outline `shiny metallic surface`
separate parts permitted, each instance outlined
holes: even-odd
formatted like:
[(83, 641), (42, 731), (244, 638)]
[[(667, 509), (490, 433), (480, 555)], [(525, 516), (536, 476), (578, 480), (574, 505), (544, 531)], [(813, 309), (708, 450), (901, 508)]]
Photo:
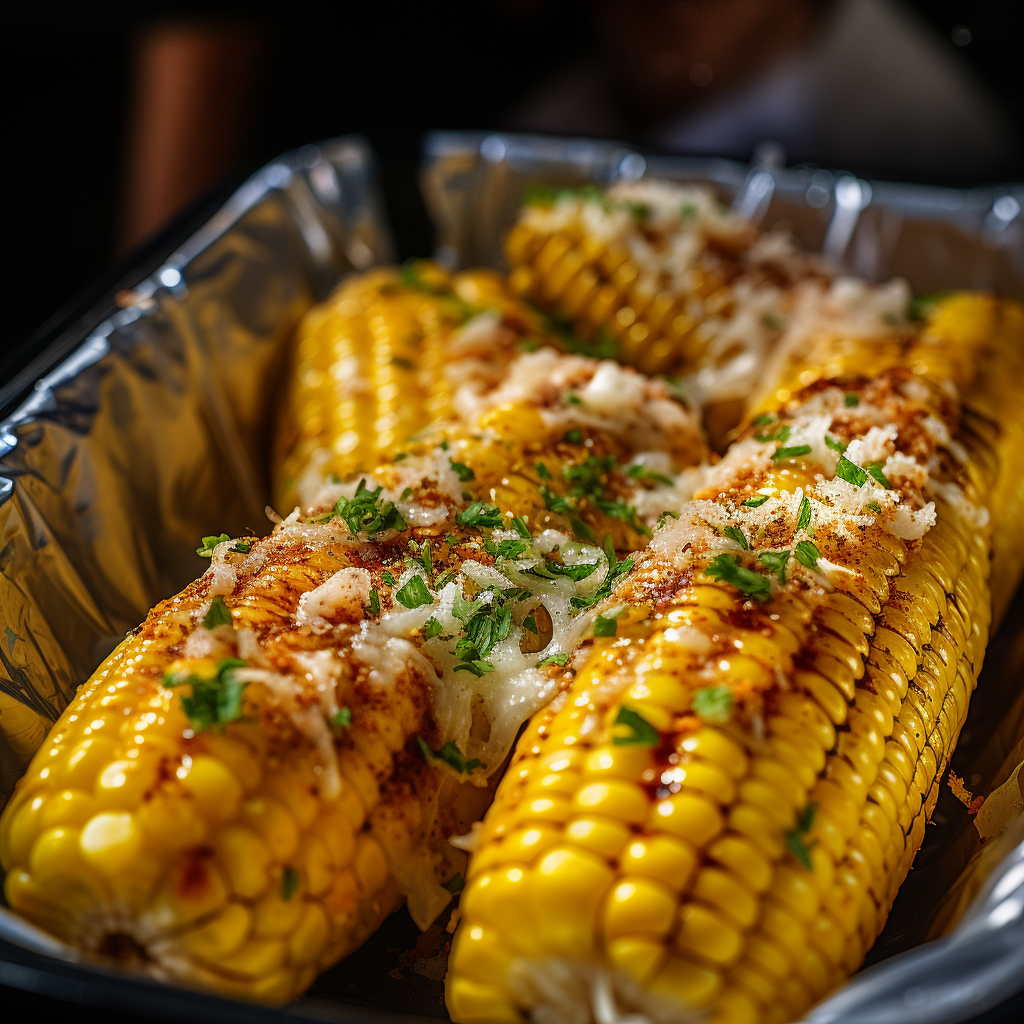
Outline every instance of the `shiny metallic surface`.
[[(0, 460), (0, 806), (77, 686), (151, 606), (203, 572), (194, 548), (204, 533), (266, 533), (267, 472), (279, 387), (288, 367), (290, 334), (301, 315), (349, 272), (394, 258), (371, 153), (360, 139), (342, 138), (282, 157), (251, 178), (205, 226), (140, 284), (112, 318), (61, 338), (40, 360), (26, 396), (21, 381), (0, 383)], [(805, 246), (828, 253), (850, 271), (873, 279), (903, 274), (918, 293), (953, 287), (988, 287), (1024, 299), (1024, 187), (959, 190), (863, 181), (844, 172), (741, 165), (730, 161), (644, 156), (619, 143), (487, 133), (436, 133), (426, 141), (421, 177), (425, 200), (438, 228), (438, 258), (449, 265), (500, 264), (502, 240), (527, 185), (578, 185), (649, 176), (704, 181), (767, 226), (785, 223)], [(869, 969), (807, 1018), (817, 1023), (923, 1021), (952, 1024), (995, 1005), (1022, 983), (1024, 837), (1010, 831), (981, 850), (965, 811), (958, 819), (932, 828), (941, 838), (927, 863), (921, 858), (907, 886), (947, 908), (940, 916), (895, 910), (884, 952), (906, 950), (958, 919), (953, 906), (970, 906), (951, 935)], [(440, 983), (385, 962), (393, 947), (413, 944), (395, 916), (369, 945), (322, 977), (288, 1017), (377, 1021), (439, 1017)], [(958, 752), (989, 783), (1004, 780), (1004, 764), (1024, 738), (1024, 649), (1019, 630), (1024, 604), (1019, 598), (992, 647)], [(0, 907), (0, 940), (37, 959), (17, 964), (0, 954), (0, 981), (27, 987), (68, 982), (65, 992), (108, 991), (123, 977), (123, 1005), (154, 1006), (162, 987), (93, 964)], [(176, 990), (177, 1005), (196, 1019), (222, 1019), (224, 1000)], [(231, 1019), (264, 1020), (269, 1011), (239, 1007)]]

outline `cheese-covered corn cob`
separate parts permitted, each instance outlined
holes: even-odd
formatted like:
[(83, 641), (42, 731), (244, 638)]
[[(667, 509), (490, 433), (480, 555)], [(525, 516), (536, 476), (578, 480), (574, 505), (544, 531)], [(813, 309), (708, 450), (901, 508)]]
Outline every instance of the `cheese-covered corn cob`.
[(617, 615), (617, 629), (599, 628), (572, 685), (534, 718), (521, 740), (478, 835), (449, 966), (446, 997), (453, 1019), (464, 1024), (532, 1021), (588, 1024), (639, 1011), (652, 1021), (789, 1022), (856, 970), (878, 933), (919, 846), (980, 669), (992, 615), (990, 592), (1005, 596), (1018, 579), (1024, 554), (1014, 513), (1024, 499), (1024, 411), (1015, 392), (1024, 371), (1024, 314), (1019, 306), (980, 296), (954, 296), (937, 305), (924, 325), (892, 331), (886, 343), (831, 338), (792, 349), (760, 412), (689, 503), (681, 505), (597, 612)]
[[(410, 404), (449, 394), (444, 409), (388, 429), (370, 415), (306, 430), (330, 451), (326, 462), (308, 448), (288, 462), (310, 494), (266, 539), (203, 538), (210, 572), (155, 610), (82, 687), (31, 764), (0, 820), (0, 856), (9, 906), (69, 943), (174, 979), (243, 997), (278, 1003), (299, 994), (315, 975), (359, 944), (405, 898), (415, 921), (425, 928), (452, 897), (465, 858), (445, 841), (477, 820), (521, 723), (557, 691), (582, 622), (632, 563), (620, 555), (645, 543), (660, 500), (705, 453), (695, 422), (664, 386), (623, 368), (547, 349), (519, 352), (518, 341), (540, 342), (491, 275), (464, 275), (457, 284), (485, 310), (477, 314), (447, 288), (403, 285), (395, 272), (378, 272), (343, 286), (342, 297), (374, 287), (386, 298), (345, 322), (368, 366), (389, 366), (375, 345), (412, 362)], [(429, 345), (403, 347), (413, 315), (422, 323), (447, 317), (457, 298), (459, 312)], [(356, 430), (359, 443), (344, 452), (332, 443), (338, 430)], [(369, 470), (342, 481), (327, 472), (355, 468), (356, 457)], [(364, 380), (354, 373), (336, 378), (360, 395)], [(301, 389), (292, 413), (306, 410)]]

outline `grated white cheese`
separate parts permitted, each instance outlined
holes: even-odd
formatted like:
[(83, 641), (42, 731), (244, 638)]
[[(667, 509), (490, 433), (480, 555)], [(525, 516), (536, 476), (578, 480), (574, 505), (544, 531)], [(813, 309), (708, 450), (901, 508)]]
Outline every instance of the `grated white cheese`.
[(369, 601), (372, 579), (368, 571), (360, 568), (344, 567), (317, 588), (301, 595), (295, 617), (297, 626), (307, 626), (314, 633), (326, 632), (331, 629), (340, 615), (354, 620), (361, 617)]

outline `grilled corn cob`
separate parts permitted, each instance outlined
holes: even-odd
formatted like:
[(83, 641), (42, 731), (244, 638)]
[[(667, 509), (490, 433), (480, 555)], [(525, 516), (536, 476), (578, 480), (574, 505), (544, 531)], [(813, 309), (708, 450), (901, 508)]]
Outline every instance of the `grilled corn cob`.
[(768, 1022), (793, 1020), (861, 965), (918, 850), (981, 666), (996, 594), (997, 613), (1022, 570), (1020, 528), (1011, 518), (1022, 503), (1022, 409), (1015, 391), (1024, 372), (1024, 316), (1019, 305), (961, 294), (941, 302), (922, 325), (893, 330), (885, 342), (830, 337), (792, 349), (757, 417), (711, 473), (705, 488), (660, 531), (607, 601), (620, 606), (616, 637), (601, 629), (571, 686), (534, 718), (520, 742), (477, 837), (450, 962), (446, 996), (453, 1019), (464, 1024), (612, 1020), (618, 1012), (641, 1011), (654, 1021)]
[[(143, 967), (156, 975), (266, 1002), (284, 1002), (359, 943), (404, 899), (424, 928), (448, 902), (464, 857), (444, 841), (477, 820), (521, 722), (558, 689), (580, 619), (632, 564), (616, 555), (644, 544), (653, 512), (636, 507), (704, 455), (697, 427), (666, 388), (631, 371), (549, 349), (520, 353), (515, 342), (535, 337), (496, 278), (485, 273), (460, 276), (457, 287), (488, 311), (454, 328), (473, 311), (447, 287), (402, 284), (395, 272), (377, 272), (347, 285), (331, 307), (370, 300), (322, 344), (337, 355), (355, 337), (363, 364), (385, 368), (396, 350), (412, 363), (411, 418), (362, 415), (305, 428), (287, 462), (312, 495), (265, 539), (203, 538), (211, 570), (181, 594), (157, 607), (82, 688), (34, 759), (0, 820), (0, 854), (9, 906), (71, 944)], [(411, 324), (445, 319), (453, 321), (418, 347), (403, 348)], [(299, 414), (314, 400), (308, 375), (293, 400)], [(325, 474), (361, 464), (370, 470), (344, 482)], [(358, 432), (357, 444), (340, 448), (332, 442), (345, 431)], [(359, 396), (360, 376), (334, 374)], [(328, 447), (325, 461), (307, 441)]]

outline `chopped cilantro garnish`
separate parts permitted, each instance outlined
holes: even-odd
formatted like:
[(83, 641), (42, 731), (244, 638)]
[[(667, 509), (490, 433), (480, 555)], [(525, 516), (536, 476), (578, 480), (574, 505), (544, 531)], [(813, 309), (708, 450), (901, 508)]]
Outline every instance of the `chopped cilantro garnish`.
[(408, 456), (408, 452), (397, 452), (393, 457), (393, 462), (399, 462), (405, 460)]
[(465, 464), (449, 458), (449, 463), (461, 482), (468, 482), (475, 479), (475, 474), (473, 470)]
[(163, 685), (168, 688), (189, 685), (192, 690), (191, 696), (181, 696), (182, 707), (194, 731), (199, 732), (216, 725), (222, 732), (226, 725), (241, 716), (243, 692), (248, 684), (235, 679), (234, 670), (246, 665), (245, 661), (235, 658), (228, 658), (219, 662), (214, 677), (205, 677), (189, 672), (168, 673), (164, 676)]
[(882, 507), (880, 503), (876, 501), (872, 500), (867, 503), (865, 507), (870, 511), (876, 514), (880, 513), (882, 511)]
[(505, 539), (498, 543), (490, 541), (484, 541), (484, 550), (496, 558), (514, 559), (519, 557), (529, 549), (530, 544), (524, 540)]
[(556, 653), (545, 658), (538, 663), (538, 667), (543, 667), (549, 665), (557, 665), (561, 667), (565, 666), (569, 657), (569, 653)]
[(773, 422), (773, 417), (770, 413), (765, 413), (760, 415), (750, 422), (752, 426), (763, 426)]
[(411, 497), (413, 493), (413, 489), (411, 486), (407, 486), (402, 492), (400, 496), (400, 500), (405, 501)]
[(645, 221), (650, 218), (652, 211), (650, 204), (634, 202), (626, 202), (626, 207), (635, 218), (640, 221)]
[(755, 508), (759, 507), (769, 500), (769, 496), (765, 495), (756, 495), (742, 502), (743, 507)]
[(775, 551), (758, 551), (758, 562), (775, 575), (781, 585), (786, 583), (786, 567), (791, 554), (789, 550)]
[(286, 867), (282, 875), (280, 893), (282, 901), (289, 902), (294, 897), (298, 889), (300, 880), (298, 872), (294, 869), (290, 867)]
[(800, 563), (812, 569), (816, 567), (821, 556), (818, 548), (810, 541), (801, 541), (796, 546), (794, 552), (795, 556)]
[(246, 554), (251, 552), (252, 542), (247, 540), (238, 540), (231, 550), (238, 553)]
[(777, 426), (772, 430), (756, 432), (754, 436), (757, 441), (764, 443), (773, 442), (784, 443), (789, 437), (791, 433), (791, 428), (787, 425)]
[(643, 482), (654, 482), (663, 484), (667, 486), (673, 486), (673, 481), (665, 475), (655, 472), (640, 464), (634, 464), (626, 468), (626, 475), (633, 479)]
[(587, 541), (594, 541), (594, 536), (592, 530), (576, 513), (576, 506), (566, 498), (558, 495), (545, 485), (541, 485), (541, 494), (545, 502), (545, 506), (548, 510), (568, 516), (576, 538)]
[(721, 685), (702, 688), (696, 691), (693, 697), (691, 707), (694, 713), (704, 721), (715, 723), (724, 723), (731, 718), (733, 707), (733, 697), (731, 689), (727, 686)]
[(616, 725), (627, 726), (632, 732), (627, 735), (616, 735), (612, 737), (612, 745), (632, 745), (657, 746), (660, 741), (658, 730), (638, 713), (625, 707), (620, 707), (615, 721)]
[(852, 392), (847, 392), (844, 396), (844, 403), (846, 407), (855, 407), (859, 405), (860, 400), (858, 395)]
[(579, 582), (587, 578), (595, 572), (599, 566), (599, 562), (583, 562), (569, 565), (546, 559), (544, 561), (525, 570), (528, 574), (537, 576), (544, 579), (555, 579), (559, 577), (566, 577), (575, 582)]
[(230, 626), (232, 622), (231, 614), (222, 597), (218, 595), (213, 598), (209, 609), (203, 620), (203, 626), (207, 629), (213, 629), (219, 626), (227, 625)]
[(689, 202), (684, 202), (680, 208), (680, 216), (685, 219), (688, 219), (696, 217), (698, 212), (696, 205)]
[(806, 529), (810, 522), (811, 518), (811, 506), (808, 498), (804, 496), (801, 501), (798, 512), (797, 527), (797, 531)]
[(617, 631), (617, 620), (625, 610), (625, 606), (615, 609), (611, 609), (604, 613), (598, 615), (594, 622), (593, 631), (595, 637), (606, 637), (615, 636)]
[(538, 477), (543, 480), (548, 480), (552, 478), (550, 472), (544, 463), (536, 463), (536, 470)]
[(379, 615), (380, 611), (380, 603), (379, 594), (377, 590), (374, 588), (369, 591), (369, 608), (372, 615)]
[(460, 525), (475, 527), (479, 529), (485, 528), (494, 529), (500, 528), (502, 524), (502, 514), (496, 506), (484, 504), (476, 500), (457, 514), (456, 519)]
[(778, 330), (783, 326), (783, 322), (773, 314), (769, 312), (762, 314), (761, 321), (763, 325), (772, 330)]
[(879, 483), (887, 490), (893, 489), (893, 486), (884, 474), (882, 467), (884, 466), (885, 460), (881, 460), (869, 463), (864, 467), (868, 474)]
[(479, 767), (486, 767), (478, 758), (467, 759), (454, 741), (448, 741), (438, 750), (433, 750), (422, 737), (416, 736), (417, 744), (424, 758), (428, 760), (433, 759), (445, 762), (457, 772), (461, 774), (469, 774)]
[(202, 546), (196, 549), (197, 556), (208, 558), (212, 556), (217, 545), (232, 539), (225, 533), (202, 537)]
[(564, 397), (565, 402), (572, 405), (581, 405), (582, 401), (579, 396), (571, 392), (567, 392)]
[(352, 716), (351, 710), (347, 707), (341, 707), (330, 719), (330, 725), (336, 729), (345, 729), (351, 726)]
[(771, 458), (775, 461), (780, 461), (785, 459), (801, 457), (810, 453), (812, 449), (810, 445), (805, 444), (788, 447), (780, 447), (772, 454)]
[(474, 660), (459, 663), (453, 666), (453, 671), (467, 671), (479, 678), (486, 674), (494, 671), (494, 666), (492, 662), (481, 659), (472, 659)]
[(562, 439), (567, 443), (577, 445), (581, 445), (585, 442), (582, 433), (577, 429), (568, 430)]
[(840, 440), (832, 437), (826, 434), (824, 438), (825, 445), (830, 449), (842, 454), (848, 448), (847, 444)]
[(457, 872), (453, 877), (446, 882), (441, 884), (443, 888), (453, 895), (460, 893), (465, 887), (465, 882), (461, 873)]
[(745, 536), (739, 527), (730, 526), (723, 529), (723, 532), (725, 536), (737, 542), (743, 550), (749, 550), (749, 545)]
[(515, 531), (519, 536), (527, 540), (531, 539), (531, 534), (524, 520), (520, 517), (517, 516), (512, 518), (510, 523), (511, 529)]
[(531, 614), (525, 617), (522, 624), (524, 628), (538, 636), (539, 631), (534, 614)]
[(799, 815), (797, 819), (796, 827), (786, 832), (786, 845), (803, 867), (809, 871), (813, 869), (810, 857), (810, 851), (815, 844), (806, 842), (806, 837), (813, 826), (816, 814), (816, 807), (815, 803), (809, 803)]
[(389, 586), (394, 586), (396, 582), (396, 577), (389, 570), (384, 570), (381, 574), (381, 578), (384, 583)]
[(373, 490), (367, 489), (365, 477), (358, 485), (356, 493), (351, 499), (339, 498), (328, 518), (339, 515), (345, 522), (353, 535), (363, 532), (371, 537), (387, 530), (403, 531), (408, 527), (401, 513), (393, 503), (380, 497), (383, 489), (380, 485)]
[(396, 592), (395, 599), (406, 607), (410, 609), (433, 603), (433, 598), (421, 576), (416, 575), (411, 577), (402, 588)]
[(836, 477), (859, 487), (864, 485), (868, 479), (868, 475), (863, 469), (847, 459), (845, 456), (841, 456), (838, 462), (836, 470)]
[(436, 617), (431, 617), (424, 626), (423, 631), (424, 640), (428, 640), (440, 635), (443, 631), (443, 627)]
[(438, 446), (440, 449), (445, 451), (449, 450), (449, 444), (447, 440), (442, 440)]
[(762, 601), (766, 600), (770, 597), (771, 589), (768, 579), (757, 572), (748, 569), (739, 564), (737, 557), (726, 554), (720, 554), (714, 558), (705, 571), (710, 577), (734, 586), (746, 596)]

